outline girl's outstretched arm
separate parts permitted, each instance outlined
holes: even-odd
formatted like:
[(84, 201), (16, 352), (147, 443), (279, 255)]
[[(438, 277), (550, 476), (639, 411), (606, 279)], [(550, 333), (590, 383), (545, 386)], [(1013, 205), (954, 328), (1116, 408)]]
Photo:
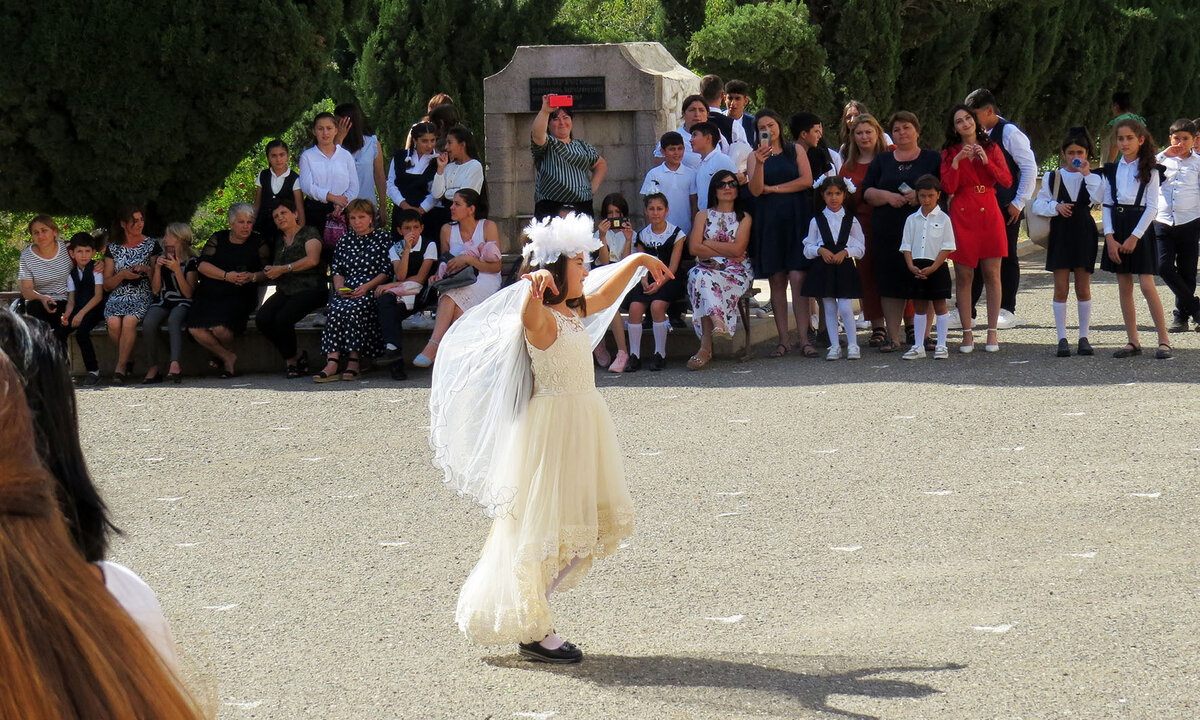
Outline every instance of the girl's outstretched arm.
[(543, 269), (522, 276), (522, 279), (531, 281), (530, 290), (525, 300), (521, 317), (526, 336), (530, 343), (541, 350), (547, 349), (557, 338), (557, 327), (551, 312), (542, 301), (544, 293), (548, 290), (553, 294), (559, 293), (550, 270)]
[(675, 276), (657, 257), (644, 253), (637, 253), (630, 256), (631, 261), (627, 263), (594, 294), (587, 296), (586, 300), (589, 315), (596, 311), (604, 309), (618, 301), (637, 269), (643, 267), (647, 269), (655, 282), (661, 282)]

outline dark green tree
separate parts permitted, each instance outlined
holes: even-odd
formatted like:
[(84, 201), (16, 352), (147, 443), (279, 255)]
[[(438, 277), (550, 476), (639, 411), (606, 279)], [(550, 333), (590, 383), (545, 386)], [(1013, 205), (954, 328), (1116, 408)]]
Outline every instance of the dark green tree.
[(0, 36), (6, 38), (0, 89), (0, 173), (5, 190), (0, 207), (17, 210), (84, 213), (105, 217), (120, 202), (147, 202), (150, 218), (187, 219), (196, 205), (264, 135), (284, 129), (311, 104), (343, 20), (343, 0), (311, 0), (302, 4), (261, 0), (213, 0), (203, 3), (149, 3), (121, 0), (98, 3), (46, 0), (38, 3), (8, 3), (0, 19)]
[(555, 33), (554, 24), (562, 0), (380, 0), (377, 25), (367, 37), (354, 70), (354, 87), (365, 111), (373, 121), (388, 153), (401, 146), (411, 124), (426, 114), (426, 102), (434, 94), (444, 92), (452, 95), (466, 125), (482, 137), (483, 79), (505, 67), (518, 44), (543, 44)]

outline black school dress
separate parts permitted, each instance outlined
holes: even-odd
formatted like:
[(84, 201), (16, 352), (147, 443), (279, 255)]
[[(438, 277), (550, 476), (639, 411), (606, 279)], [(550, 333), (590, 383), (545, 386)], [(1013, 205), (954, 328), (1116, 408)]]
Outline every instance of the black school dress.
[[(685, 234), (677, 227), (669, 223), (664, 236), (657, 236), (651, 232), (649, 225), (635, 236), (635, 250), (647, 252), (654, 255), (666, 265), (670, 265), (676, 242), (683, 243), (687, 241)], [(649, 304), (655, 301), (672, 302), (682, 297), (687, 289), (683, 272), (677, 272), (676, 277), (668, 280), (654, 294), (646, 294), (643, 290), (641, 283), (636, 284), (627, 297), (626, 302), (635, 302)]]
[[(827, 263), (818, 256), (809, 267), (802, 289), (802, 295), (806, 297), (844, 299), (862, 297), (861, 281), (853, 259), (848, 257), (840, 264)], [(821, 212), (813, 216), (822, 240), (822, 246), (835, 254), (846, 249), (855, 218), (853, 214), (846, 212), (835, 239), (825, 214)]]
[(293, 197), (299, 175), (295, 170), (290, 169), (283, 182), (279, 192), (275, 193), (272, 189), (272, 171), (269, 167), (263, 169), (258, 176), (258, 183), (261, 190), (260, 205), (255, 218), (254, 229), (264, 237), (269, 239), (273, 248), (275, 239), (279, 232), (274, 222), (273, 213), (284, 197)]
[[(258, 285), (254, 283), (239, 285), (201, 275), (193, 297), (193, 303), (188, 315), (187, 324), (188, 328), (209, 328), (223, 326), (236, 333), (244, 331), (250, 314), (258, 303)], [(229, 238), (229, 230), (213, 233), (199, 259), (201, 263), (209, 262), (224, 272), (258, 272), (264, 267), (266, 256), (265, 240), (255, 231), (243, 243), (234, 243)]]
[(1056, 216), (1050, 219), (1050, 230), (1045, 267), (1046, 271), (1083, 269), (1090, 273), (1094, 273), (1099, 235), (1091, 212), (1091, 205), (1094, 201), (1090, 196), (1085, 182), (1081, 180), (1078, 197), (1072, 201), (1065, 183), (1061, 180), (1061, 171), (1055, 171), (1057, 184), (1056, 202), (1073, 204), (1073, 211), (1070, 217)]
[[(1104, 204), (1110, 211), (1114, 238), (1121, 243), (1132, 234), (1145, 210), (1144, 195), (1147, 186), (1147, 182), (1139, 182), (1137, 193), (1133, 204), (1118, 204), (1117, 199), (1117, 171), (1118, 163), (1105, 164), (1102, 171), (1107, 179), (1110, 190), (1110, 202)], [(1122, 255), (1120, 264), (1113, 263), (1106, 249), (1101, 252), (1100, 269), (1117, 274), (1152, 275), (1158, 273), (1158, 257), (1156, 237), (1151, 228), (1138, 241), (1133, 252), (1128, 255)]]
[[(874, 208), (871, 215), (870, 254), (874, 265), (876, 285), (880, 296), (891, 298), (906, 298), (911, 284), (911, 275), (900, 249), (906, 219), (916, 208), (906, 205), (897, 209), (885, 204)], [(863, 182), (864, 195), (866, 189), (875, 188), (891, 192), (899, 192), (902, 183), (914, 188), (918, 178), (927, 173), (940, 178), (941, 154), (932, 150), (922, 150), (913, 161), (897, 162), (894, 152), (879, 153), (869, 166)]]
[[(408, 152), (403, 154), (398, 154), (393, 158), (394, 184), (396, 188), (408, 204), (416, 207), (421, 205), (429, 195), (433, 179), (437, 169), (436, 158), (431, 158), (422, 173), (412, 173)], [(393, 206), (391, 221), (392, 229), (397, 230), (400, 224), (399, 217), (404, 210), (397, 204)], [(423, 233), (423, 237), (437, 241), (438, 237), (433, 237), (431, 233)]]

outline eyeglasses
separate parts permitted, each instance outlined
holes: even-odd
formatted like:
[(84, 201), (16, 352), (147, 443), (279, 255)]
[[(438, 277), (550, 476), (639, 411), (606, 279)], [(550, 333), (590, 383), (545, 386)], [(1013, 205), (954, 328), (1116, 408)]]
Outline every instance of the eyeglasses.
[(736, 189), (738, 186), (738, 182), (732, 179), (717, 183), (717, 189)]

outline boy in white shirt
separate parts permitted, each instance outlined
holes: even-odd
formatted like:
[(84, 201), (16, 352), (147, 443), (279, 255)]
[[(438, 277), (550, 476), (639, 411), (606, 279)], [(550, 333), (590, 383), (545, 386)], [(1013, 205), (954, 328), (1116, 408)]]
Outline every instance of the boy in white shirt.
[(1157, 239), (1158, 261), (1158, 273), (1175, 296), (1174, 320), (1167, 330), (1171, 332), (1188, 331), (1190, 319), (1196, 323), (1200, 332), (1200, 300), (1197, 296), (1197, 263), (1200, 256), (1200, 157), (1193, 151), (1197, 129), (1191, 120), (1182, 119), (1174, 122), (1169, 129), (1171, 146), (1157, 155), (1157, 161), (1165, 168), (1164, 179), (1160, 187), (1157, 217), (1153, 224)]
[(693, 126), (691, 133), (691, 147), (702, 159), (696, 170), (696, 175), (691, 194), (691, 207), (693, 218), (699, 210), (708, 209), (709, 187), (711, 179), (719, 170), (727, 170), (737, 175), (737, 170), (732, 159), (718, 148), (719, 130), (709, 122), (702, 122)]
[(906, 360), (926, 358), (924, 339), (929, 305), (932, 301), (936, 319), (936, 336), (935, 359), (948, 359), (947, 330), (948, 324), (947, 301), (951, 296), (951, 279), (946, 260), (956, 248), (954, 232), (950, 219), (938, 206), (942, 191), (940, 181), (932, 175), (924, 175), (917, 180), (915, 188), (920, 208), (906, 219), (900, 248), (913, 278), (909, 295), (914, 305), (915, 343), (902, 357)]
[(683, 164), (685, 149), (685, 140), (678, 132), (670, 131), (661, 136), (660, 144), (665, 160), (663, 164), (653, 168), (647, 173), (640, 191), (643, 196), (660, 193), (667, 197), (669, 210), (667, 216), (668, 221), (681, 229), (685, 237), (690, 231), (694, 214), (689, 214), (690, 202), (696, 171)]

